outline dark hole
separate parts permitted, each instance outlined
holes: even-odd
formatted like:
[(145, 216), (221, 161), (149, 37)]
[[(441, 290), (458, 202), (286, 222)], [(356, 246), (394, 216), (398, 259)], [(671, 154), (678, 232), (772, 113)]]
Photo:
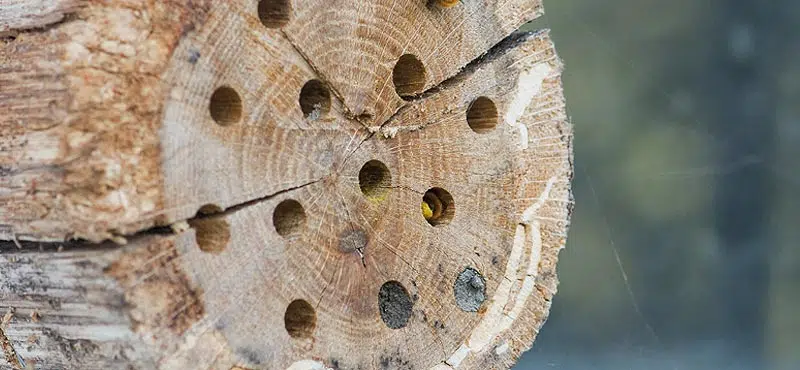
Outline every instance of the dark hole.
[(377, 160), (371, 160), (363, 166), (359, 173), (359, 184), (362, 192), (369, 200), (383, 200), (388, 193), (391, 185), (391, 174), (387, 166)]
[(423, 197), (422, 208), (422, 212), (423, 216), (430, 225), (437, 226), (449, 224), (452, 220), (455, 214), (455, 205), (453, 197), (445, 190), (441, 188), (432, 188), (425, 193)]
[(258, 5), (258, 15), (261, 22), (266, 28), (279, 28), (285, 26), (291, 20), (292, 6), (290, 0), (261, 0)]
[(238, 93), (232, 88), (224, 86), (217, 89), (212, 95), (209, 108), (213, 120), (220, 125), (225, 126), (237, 123), (241, 118), (243, 109), (241, 99)]
[(412, 314), (413, 303), (409, 295), (408, 291), (404, 288), (402, 284), (396, 281), (390, 281), (383, 284), (379, 293), (379, 309), (381, 318), (388, 327), (392, 329), (397, 329), (405, 327)]
[(462, 310), (468, 312), (477, 312), (481, 305), (485, 300), (485, 280), (481, 274), (473, 268), (468, 267), (460, 273), (455, 282), (454, 287), (454, 294), (458, 307)]
[(406, 54), (400, 57), (393, 71), (393, 81), (397, 94), (402, 97), (407, 97), (416, 95), (422, 92), (425, 87), (426, 81), (426, 71), (424, 66), (420, 60), (415, 56), (411, 54)]
[(304, 117), (313, 120), (319, 119), (330, 111), (331, 103), (331, 97), (330, 92), (325, 84), (318, 80), (311, 80), (306, 83), (301, 90), (299, 101)]
[(303, 207), (297, 200), (289, 199), (280, 203), (275, 209), (273, 215), (273, 224), (278, 234), (284, 237), (291, 237), (300, 234), (306, 222), (306, 215)]
[(201, 207), (194, 218), (188, 223), (195, 231), (196, 242), (200, 250), (207, 253), (220, 254), (227, 246), (231, 237), (230, 227), (224, 216), (218, 215), (223, 211), (221, 207), (212, 204), (208, 204)]
[(480, 97), (471, 103), (467, 113), (467, 120), (470, 128), (477, 133), (487, 133), (492, 131), (496, 128), (498, 121), (498, 112), (495, 103), (490, 99), (486, 97)]
[(287, 307), (284, 318), (285, 328), (290, 336), (293, 338), (312, 338), (316, 325), (316, 314), (314, 309), (306, 300), (295, 300)]

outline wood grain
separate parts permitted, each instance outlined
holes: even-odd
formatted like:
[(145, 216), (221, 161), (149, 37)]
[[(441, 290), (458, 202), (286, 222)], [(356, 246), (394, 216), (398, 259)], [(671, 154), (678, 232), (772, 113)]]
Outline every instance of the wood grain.
[[(444, 7), (428, 1), (227, 1), (174, 0), (133, 2), (84, 1), (38, 8), (35, 1), (16, 1), (15, 14), (0, 13), (7, 32), (0, 44), (0, 240), (0, 314), (8, 313), (0, 332), (4, 352), (0, 367), (56, 369), (494, 369), (511, 367), (531, 344), (547, 317), (556, 286), (556, 261), (566, 239), (572, 205), (572, 129), (567, 120), (560, 77), (562, 66), (547, 32), (512, 33), (518, 26), (542, 13), (540, 1), (466, 1)], [(416, 64), (398, 75), (394, 64), (409, 58)]]

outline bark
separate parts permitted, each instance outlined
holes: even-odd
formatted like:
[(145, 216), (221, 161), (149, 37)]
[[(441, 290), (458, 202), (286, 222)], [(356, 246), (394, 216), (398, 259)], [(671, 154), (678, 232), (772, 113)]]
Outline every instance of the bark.
[(153, 369), (368, 369), (377, 368), (472, 369), (509, 368), (532, 343), (547, 315), (557, 284), (555, 265), (566, 236), (572, 205), (572, 128), (567, 121), (560, 78), (562, 67), (547, 32), (512, 34), (520, 25), (542, 14), (540, 1), (463, 2), (449, 7), (421, 1), (226, 1), (175, 0), (132, 2), (57, 2), (44, 9), (24, 0), (0, 14), (0, 31), (8, 35), (0, 46), (0, 221), (3, 227), (0, 255), (0, 313), (8, 313), (0, 334), (8, 368)]

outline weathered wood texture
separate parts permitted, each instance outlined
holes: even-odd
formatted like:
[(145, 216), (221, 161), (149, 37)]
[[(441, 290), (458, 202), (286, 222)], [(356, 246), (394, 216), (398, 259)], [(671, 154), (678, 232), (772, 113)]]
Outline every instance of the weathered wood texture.
[(0, 291), (0, 342), (4, 351), (0, 368), (83, 369), (493, 369), (510, 367), (531, 344), (547, 316), (556, 287), (556, 259), (565, 242), (571, 208), (572, 132), (566, 118), (560, 79), (561, 65), (546, 31), (511, 35), (513, 29), (542, 13), (539, 0), (465, 1), (446, 8), (433, 1), (120, 1), (1, 1), (0, 36), (0, 217)]

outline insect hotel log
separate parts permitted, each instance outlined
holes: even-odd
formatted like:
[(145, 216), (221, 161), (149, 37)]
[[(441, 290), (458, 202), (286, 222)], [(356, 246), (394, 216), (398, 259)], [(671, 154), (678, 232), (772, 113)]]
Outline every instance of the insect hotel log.
[(532, 343), (545, 320), (557, 285), (556, 260), (565, 243), (571, 210), (572, 130), (567, 120), (560, 78), (562, 67), (547, 31), (516, 33), (517, 28), (543, 14), (541, 0), (140, 0), (0, 0), (0, 261), (0, 369), (508, 369)]

